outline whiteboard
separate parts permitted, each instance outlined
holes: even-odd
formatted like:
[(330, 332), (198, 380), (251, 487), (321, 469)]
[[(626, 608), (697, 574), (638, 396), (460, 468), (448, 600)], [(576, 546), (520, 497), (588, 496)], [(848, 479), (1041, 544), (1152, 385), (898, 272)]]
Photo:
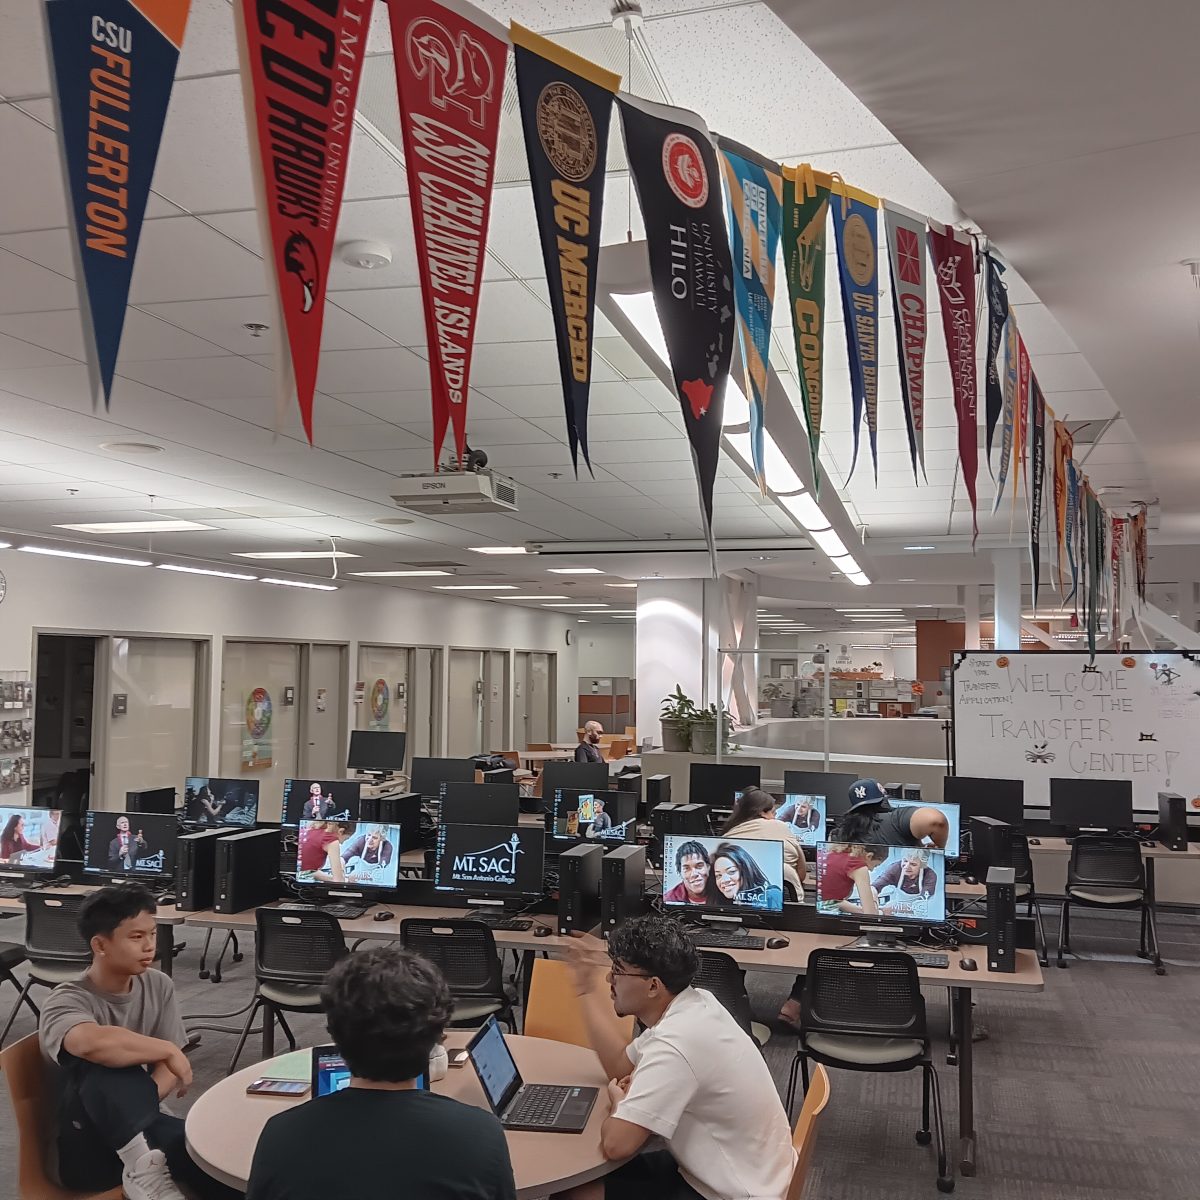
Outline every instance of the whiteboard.
[(1135, 812), (1158, 812), (1157, 792), (1174, 791), (1186, 796), (1190, 810), (1200, 808), (1200, 666), (1188, 653), (1097, 653), (1093, 664), (1087, 652), (1005, 653), (970, 651), (957, 653), (952, 673), (953, 739), (956, 774), (968, 776), (1023, 779), (1027, 807), (1049, 807), (1049, 779), (1067, 777), (1131, 779)]

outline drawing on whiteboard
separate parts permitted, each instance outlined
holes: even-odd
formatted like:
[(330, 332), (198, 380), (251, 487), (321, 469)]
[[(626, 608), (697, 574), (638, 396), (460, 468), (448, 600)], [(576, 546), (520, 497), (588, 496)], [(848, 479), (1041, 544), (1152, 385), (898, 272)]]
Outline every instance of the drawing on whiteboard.
[(1166, 663), (1161, 663), (1151, 662), (1149, 665), (1153, 672), (1155, 680), (1169, 686), (1173, 684), (1180, 675), (1180, 673)]
[(1156, 742), (1158, 737), (1153, 733), (1139, 732), (1139, 742)]
[(1025, 752), (1025, 757), (1028, 762), (1035, 763), (1053, 763), (1057, 757), (1055, 752), (1048, 750), (1048, 743), (1044, 742), (1039, 744), (1035, 744), (1033, 748)]
[(1082, 674), (1100, 674), (1100, 668), (1094, 663), (1084, 664), (1082, 668)]

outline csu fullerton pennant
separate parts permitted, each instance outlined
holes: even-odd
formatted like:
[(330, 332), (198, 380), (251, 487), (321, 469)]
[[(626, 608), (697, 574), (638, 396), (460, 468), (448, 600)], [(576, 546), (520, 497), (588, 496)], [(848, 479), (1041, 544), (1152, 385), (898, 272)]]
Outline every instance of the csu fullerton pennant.
[(44, 10), (58, 130), (75, 239), (73, 247), (90, 371), (96, 395), (102, 392), (108, 407), (140, 234), (191, 0), (90, 0), (47, 0)]

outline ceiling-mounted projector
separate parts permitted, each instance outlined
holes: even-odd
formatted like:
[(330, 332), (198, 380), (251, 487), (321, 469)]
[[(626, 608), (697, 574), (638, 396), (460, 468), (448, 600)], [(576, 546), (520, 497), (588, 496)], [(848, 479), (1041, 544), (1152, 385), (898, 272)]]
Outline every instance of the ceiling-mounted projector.
[(415, 512), (431, 514), (444, 513), (466, 514), (473, 513), (518, 512), (517, 484), (511, 479), (486, 470), (472, 471), (445, 470), (437, 473), (415, 473), (400, 476), (392, 486), (391, 497), (398, 507)]

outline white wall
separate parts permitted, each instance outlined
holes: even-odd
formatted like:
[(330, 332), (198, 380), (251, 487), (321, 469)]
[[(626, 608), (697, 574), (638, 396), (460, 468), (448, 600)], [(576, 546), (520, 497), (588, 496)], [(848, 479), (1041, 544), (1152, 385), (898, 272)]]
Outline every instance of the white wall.
[[(0, 551), (0, 567), (7, 579), (7, 594), (0, 608), (0, 670), (33, 671), (34, 630), (88, 634), (177, 634), (212, 641), (212, 689), (208, 720), (211, 773), (217, 772), (223, 639), (264, 638), (285, 641), (323, 641), (349, 644), (351, 665), (358, 662), (357, 643), (419, 645), (547, 651), (558, 655), (558, 734), (567, 736), (575, 729), (578, 664), (575, 644), (567, 647), (565, 633), (575, 622), (561, 615), (450, 596), (344, 581), (337, 592), (318, 592), (159, 571), (39, 557), (12, 551)], [(348, 713), (349, 728), (354, 726), (354, 713)]]
[(576, 637), (578, 648), (578, 669), (580, 677), (637, 677), (637, 638), (635, 621), (624, 621), (615, 625), (581, 625), (577, 627)]

